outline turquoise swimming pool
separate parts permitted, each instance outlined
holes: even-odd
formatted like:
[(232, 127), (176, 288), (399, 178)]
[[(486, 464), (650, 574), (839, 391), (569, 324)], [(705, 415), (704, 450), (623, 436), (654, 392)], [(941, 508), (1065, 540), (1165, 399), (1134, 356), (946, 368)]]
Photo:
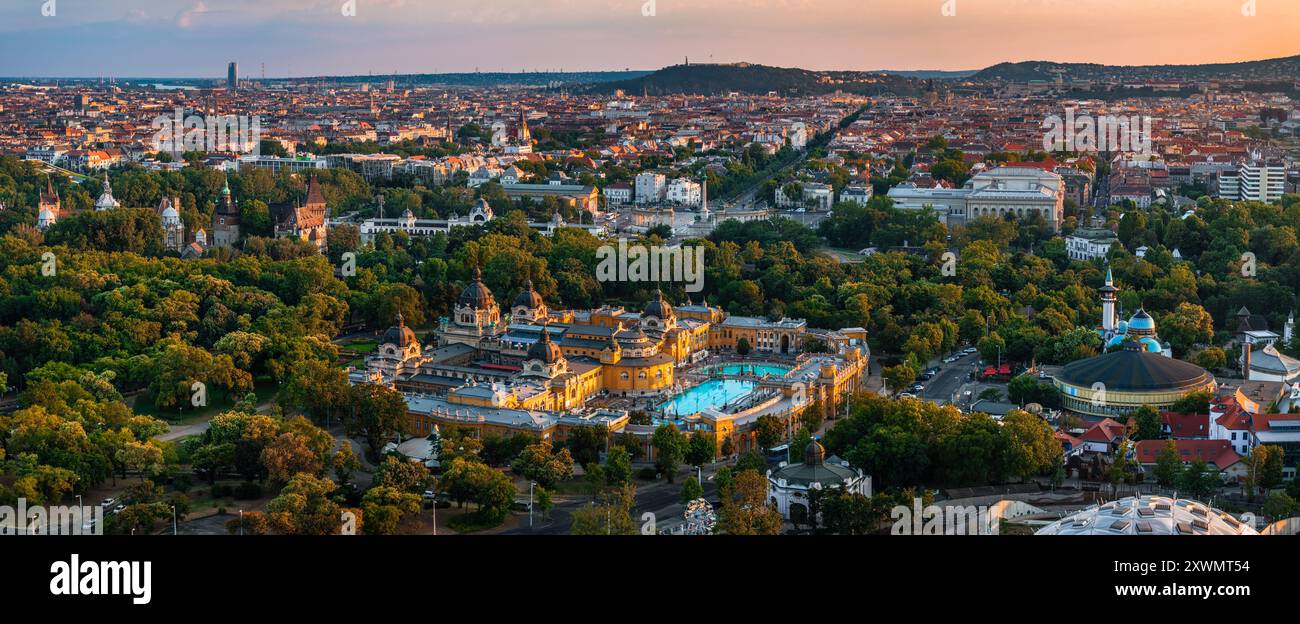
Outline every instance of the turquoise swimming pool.
[(680, 415), (684, 416), (697, 413), (709, 408), (720, 409), (727, 404), (752, 392), (757, 385), (756, 382), (737, 380), (714, 380), (706, 381), (687, 390), (659, 406), (666, 416)]
[(777, 377), (783, 376), (790, 371), (790, 367), (785, 365), (760, 363), (758, 364), (728, 364), (710, 368), (710, 372), (716, 372), (729, 375), (736, 374), (746, 374), (758, 376), (769, 375)]

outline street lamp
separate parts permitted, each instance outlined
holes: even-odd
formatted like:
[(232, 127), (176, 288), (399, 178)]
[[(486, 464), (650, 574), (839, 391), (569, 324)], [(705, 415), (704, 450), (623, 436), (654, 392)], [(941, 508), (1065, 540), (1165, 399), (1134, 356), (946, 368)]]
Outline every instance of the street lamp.
[(243, 536), (244, 534), (244, 519), (243, 521), (244, 512), (241, 508), (239, 511), (240, 523), (240, 535)]
[(537, 483), (530, 481), (530, 490), (529, 513), (529, 522), (530, 530), (533, 526), (534, 487)]
[(173, 534), (174, 536), (178, 534), (177, 521), (177, 516), (176, 509), (175, 505), (171, 505), (171, 509), (173, 516)]

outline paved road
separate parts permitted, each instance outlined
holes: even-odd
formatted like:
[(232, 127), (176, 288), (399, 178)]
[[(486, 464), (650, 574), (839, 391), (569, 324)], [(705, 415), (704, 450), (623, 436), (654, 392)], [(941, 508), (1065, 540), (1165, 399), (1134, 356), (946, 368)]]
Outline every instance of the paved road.
[(928, 382), (921, 382), (926, 386), (921, 396), (925, 399), (940, 403), (953, 401), (954, 396), (969, 379), (969, 374), (978, 363), (979, 355), (977, 353), (962, 357), (950, 364), (939, 363), (940, 373)]
[[(663, 532), (684, 523), (683, 513), (684, 509), (680, 502), (680, 492), (685, 479), (696, 474), (695, 467), (688, 470), (684, 467), (672, 484), (662, 480), (651, 483), (638, 483), (634, 507), (631, 514), (635, 524), (641, 525), (643, 513), (654, 513), (656, 531)], [(543, 523), (535, 517), (533, 528), (528, 527), (526, 516), (522, 519), (521, 526), (500, 532), (504, 534), (522, 535), (533, 534), (570, 534), (573, 513), (592, 502), (588, 496), (557, 498), (547, 522)], [(724, 462), (709, 465), (703, 468), (703, 488), (705, 498), (716, 505), (719, 498), (717, 487), (712, 478), (718, 470), (728, 464)]]

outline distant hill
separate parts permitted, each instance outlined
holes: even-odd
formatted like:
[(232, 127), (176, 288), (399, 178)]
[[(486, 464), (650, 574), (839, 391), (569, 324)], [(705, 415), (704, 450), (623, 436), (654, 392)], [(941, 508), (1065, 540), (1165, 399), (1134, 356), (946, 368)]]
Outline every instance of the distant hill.
[(587, 84), (632, 79), (647, 75), (649, 71), (598, 71), (594, 72), (472, 72), (429, 74), (343, 76), (329, 76), (280, 79), (267, 79), (268, 84), (282, 81), (295, 82), (312, 81), (323, 82), (381, 84), (391, 79), (398, 84), (415, 85), (442, 85), (480, 87), (511, 86), (535, 86)]
[(1131, 80), (1168, 80), (1181, 81), (1204, 80), (1242, 80), (1255, 81), (1300, 79), (1300, 55), (1282, 58), (1232, 63), (1185, 65), (1115, 66), (1097, 64), (1065, 63), (1046, 61), (1030, 61), (1014, 63), (1002, 63), (983, 69), (972, 76), (971, 80), (986, 81), (1026, 82), (1035, 80), (1055, 81), (1059, 72), (1065, 81), (1110, 79)]
[(776, 92), (781, 95), (817, 95), (842, 90), (846, 92), (868, 95), (891, 93), (903, 95), (917, 93), (919, 82), (903, 76), (868, 72), (844, 71), (816, 71), (794, 68), (784, 68), (744, 63), (730, 64), (696, 64), (671, 66), (638, 78), (600, 83), (591, 86), (590, 91), (598, 93), (612, 93), (620, 89), (630, 95), (657, 95), (680, 94), (713, 95), (730, 92), (757, 94)]
[(948, 71), (942, 70), (878, 70), (873, 73), (901, 76), (910, 78), (929, 79), (958, 79), (970, 77), (978, 73), (978, 70)]

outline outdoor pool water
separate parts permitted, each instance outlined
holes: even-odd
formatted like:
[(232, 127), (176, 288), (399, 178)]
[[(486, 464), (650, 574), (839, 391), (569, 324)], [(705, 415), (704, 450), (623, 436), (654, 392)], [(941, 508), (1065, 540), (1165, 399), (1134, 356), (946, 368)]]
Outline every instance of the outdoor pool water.
[(790, 369), (791, 367), (777, 364), (734, 364), (724, 365), (710, 369), (713, 372), (717, 372), (723, 374), (752, 374), (760, 377), (767, 374), (777, 377), (784, 376)]
[(659, 406), (666, 415), (689, 415), (711, 408), (717, 409), (732, 401), (751, 393), (757, 385), (754, 381), (729, 380), (708, 380), (687, 390)]
[[(711, 379), (689, 389), (659, 406), (665, 415), (677, 415), (684, 416), (694, 414), (709, 408), (718, 409), (754, 391), (757, 386), (756, 382), (747, 380)], [(711, 368), (709, 372), (732, 375), (738, 374), (767, 375), (780, 377), (789, 372), (791, 367), (777, 364), (763, 364), (735, 364), (723, 365)]]

